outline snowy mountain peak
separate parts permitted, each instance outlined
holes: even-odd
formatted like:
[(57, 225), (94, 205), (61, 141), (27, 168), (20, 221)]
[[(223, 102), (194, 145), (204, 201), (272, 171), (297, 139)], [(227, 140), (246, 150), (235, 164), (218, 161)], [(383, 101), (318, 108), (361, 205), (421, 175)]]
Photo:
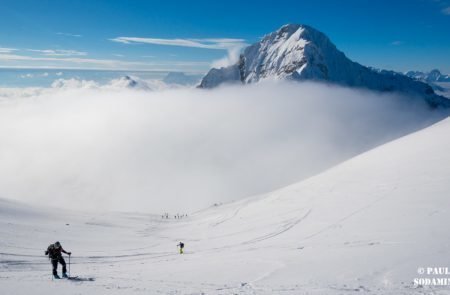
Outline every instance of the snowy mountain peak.
[(262, 40), (244, 49), (237, 63), (228, 67), (218, 69), (212, 68), (202, 80), (199, 86), (201, 88), (213, 88), (226, 83), (237, 83), (248, 84), (267, 79), (310, 80), (329, 82), (347, 86), (365, 88), (378, 91), (401, 92), (414, 96), (423, 97), (431, 106), (441, 106), (450, 107), (450, 101), (443, 97), (436, 95), (431, 87), (426, 84), (397, 73), (389, 71), (375, 71), (350, 60), (340, 51), (336, 47), (325, 34), (307, 25), (293, 24), (286, 24), (276, 31), (264, 36)]
[(112, 87), (123, 88), (133, 89), (146, 90), (151, 90), (149, 86), (148, 86), (146, 82), (136, 77), (126, 75), (117, 79), (113, 79), (110, 83)]
[[(244, 52), (241, 66), (242, 72), (245, 78), (244, 82), (249, 83), (258, 81), (267, 78), (288, 78), (299, 79), (304, 78), (327, 79), (330, 74), (324, 59), (330, 54), (329, 58), (341, 58), (345, 57), (342, 53), (338, 52), (336, 48), (324, 34), (308, 26), (304, 25), (289, 24), (282, 27), (275, 32), (264, 37), (262, 41), (247, 48)], [(338, 53), (336, 57), (330, 53)]]
[(294, 42), (302, 39), (305, 40), (314, 42), (315, 41), (319, 41), (321, 42), (326, 41), (330, 42), (327, 36), (321, 32), (307, 25), (299, 24), (286, 24), (276, 31), (264, 36), (263, 41), (265, 40), (276, 39), (277, 41), (282, 40), (287, 40), (289, 39)]

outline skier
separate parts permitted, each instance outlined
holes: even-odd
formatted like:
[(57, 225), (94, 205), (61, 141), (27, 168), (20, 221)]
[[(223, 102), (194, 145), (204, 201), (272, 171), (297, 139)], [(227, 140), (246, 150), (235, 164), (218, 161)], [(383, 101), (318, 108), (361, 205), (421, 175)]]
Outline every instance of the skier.
[(66, 263), (63, 257), (62, 258), (62, 253), (68, 254), (70, 257), (71, 253), (72, 252), (66, 252), (62, 247), (59, 241), (58, 241), (53, 244), (49, 245), (46, 251), (45, 250), (45, 255), (48, 255), (51, 260), (51, 261), (53, 268), (53, 275), (55, 279), (60, 279), (60, 278), (57, 273), (57, 271), (58, 261), (62, 266), (62, 277), (64, 278), (68, 278), (67, 274)]
[(179, 247), (180, 254), (183, 254), (184, 244), (184, 242), (183, 244), (180, 240), (180, 242), (177, 246)]

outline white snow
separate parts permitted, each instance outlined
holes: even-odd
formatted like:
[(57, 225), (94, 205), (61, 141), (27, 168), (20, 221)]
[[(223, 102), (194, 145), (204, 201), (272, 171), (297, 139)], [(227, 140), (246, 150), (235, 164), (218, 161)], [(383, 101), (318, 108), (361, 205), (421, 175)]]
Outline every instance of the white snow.
[[(434, 125), (359, 155), (321, 174), (279, 190), (252, 198), (211, 208), (178, 220), (139, 214), (108, 213), (100, 214), (74, 212), (47, 208), (32, 207), (4, 200), (0, 200), (0, 294), (251, 294), (448, 294), (450, 287), (413, 287), (412, 282), (417, 275), (417, 267), (440, 266), (447, 267), (450, 253), (450, 236), (447, 229), (450, 219), (450, 118)], [(73, 252), (71, 274), (86, 278), (95, 278), (94, 282), (52, 281), (50, 264), (44, 255), (47, 245), (57, 240), (61, 241), (65, 249)], [(181, 240), (186, 244), (186, 255), (177, 254), (176, 244)]]

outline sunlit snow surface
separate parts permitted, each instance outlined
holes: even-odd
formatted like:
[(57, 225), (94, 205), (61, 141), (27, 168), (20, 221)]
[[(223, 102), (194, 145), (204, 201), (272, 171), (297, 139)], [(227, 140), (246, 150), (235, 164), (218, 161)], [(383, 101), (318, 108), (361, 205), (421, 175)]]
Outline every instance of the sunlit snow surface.
[[(428, 289), (412, 286), (412, 280), (417, 276), (418, 267), (447, 266), (450, 253), (450, 238), (447, 225), (450, 221), (450, 120), (446, 119), (432, 126), (369, 151), (314, 177), (268, 194), (208, 209), (179, 220), (164, 220), (159, 216), (135, 214), (90, 214), (26, 206), (2, 200), (0, 204), (0, 294), (252, 294), (387, 294), (448, 294), (449, 287)], [(86, 278), (95, 278), (93, 282), (52, 281), (50, 264), (44, 255), (47, 245), (57, 240), (61, 241), (64, 248), (73, 252), (71, 274)], [(186, 243), (186, 254), (178, 255), (176, 246), (179, 241)]]

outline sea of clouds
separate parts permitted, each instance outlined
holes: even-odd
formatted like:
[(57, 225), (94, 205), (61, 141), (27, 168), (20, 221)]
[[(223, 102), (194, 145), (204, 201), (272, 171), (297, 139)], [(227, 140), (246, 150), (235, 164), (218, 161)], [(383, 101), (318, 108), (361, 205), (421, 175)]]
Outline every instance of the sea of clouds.
[(228, 86), (212, 90), (202, 90), (193, 88), (171, 89), (167, 87), (129, 88), (125, 81), (116, 81), (106, 85), (99, 85), (92, 81), (58, 80), (51, 88), (32, 88), (0, 89), (0, 197), (44, 205), (86, 210), (121, 210), (153, 212), (190, 212), (212, 205), (266, 192), (305, 179), (364, 151), (438, 121), (445, 114), (430, 110), (416, 99), (411, 99), (394, 94), (384, 94), (313, 83), (266, 82), (248, 86)]

